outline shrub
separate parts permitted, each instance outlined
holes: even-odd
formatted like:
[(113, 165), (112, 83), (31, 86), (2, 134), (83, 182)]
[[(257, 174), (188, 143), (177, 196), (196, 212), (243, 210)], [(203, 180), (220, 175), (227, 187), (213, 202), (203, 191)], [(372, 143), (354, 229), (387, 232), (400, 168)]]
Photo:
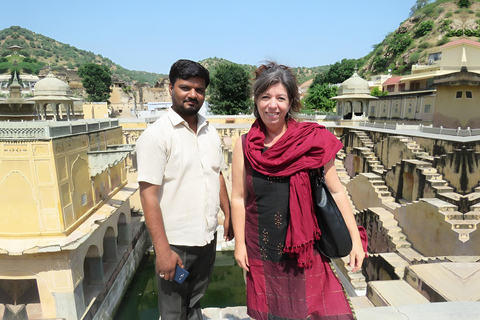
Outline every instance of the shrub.
[(459, 0), (457, 3), (457, 5), (461, 8), (468, 8), (471, 4), (470, 0)]
[(393, 36), (388, 39), (386, 52), (395, 56), (402, 53), (409, 47), (413, 40), (409, 35), (410, 34), (394, 34)]
[(447, 36), (445, 36), (435, 44), (437, 45), (435, 46), (441, 46), (449, 42), (450, 41)]
[(450, 25), (452, 22), (452, 20), (450, 19), (446, 19), (442, 21), (441, 28), (442, 31), (447, 32), (450, 30)]
[(420, 24), (415, 31), (415, 33), (414, 33), (416, 38), (422, 37), (429, 33), (433, 28), (434, 27), (434, 23), (433, 20), (428, 20), (420, 23)]
[(434, 12), (435, 10), (435, 6), (432, 2), (432, 4), (426, 5), (424, 8), (422, 13), (427, 16), (431, 16)]
[(419, 52), (415, 52), (410, 55), (409, 60), (411, 64), (414, 64), (418, 62), (420, 58), (420, 54)]
[(429, 42), (423, 42), (419, 44), (418, 47), (418, 48), (423, 50), (428, 48), (432, 46)]
[(444, 17), (447, 18), (449, 18), (453, 16), (453, 13), (451, 12), (447, 12)]

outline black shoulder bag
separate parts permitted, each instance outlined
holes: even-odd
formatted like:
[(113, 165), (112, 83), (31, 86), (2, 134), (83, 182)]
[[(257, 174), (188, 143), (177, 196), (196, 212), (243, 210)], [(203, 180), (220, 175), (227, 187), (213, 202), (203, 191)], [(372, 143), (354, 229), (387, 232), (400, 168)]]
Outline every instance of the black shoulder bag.
[(342, 215), (335, 202), (325, 182), (324, 168), (322, 168), (310, 170), (310, 178), (312, 190), (312, 196), (314, 204), (315, 212), (319, 227), (321, 231), (321, 236), (319, 240), (315, 241), (315, 246), (320, 253), (329, 258), (338, 258), (346, 256), (352, 251), (352, 241), (349, 232)]

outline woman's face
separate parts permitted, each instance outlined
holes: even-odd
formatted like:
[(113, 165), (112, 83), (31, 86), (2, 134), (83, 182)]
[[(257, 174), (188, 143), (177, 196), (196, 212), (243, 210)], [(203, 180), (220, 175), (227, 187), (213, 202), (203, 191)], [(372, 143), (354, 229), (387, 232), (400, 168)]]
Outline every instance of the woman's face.
[(290, 101), (288, 97), (287, 91), (282, 83), (277, 83), (272, 85), (264, 92), (257, 97), (256, 103), (259, 115), (262, 120), (267, 127), (274, 127), (281, 126), (285, 125), (285, 118), (290, 108)]

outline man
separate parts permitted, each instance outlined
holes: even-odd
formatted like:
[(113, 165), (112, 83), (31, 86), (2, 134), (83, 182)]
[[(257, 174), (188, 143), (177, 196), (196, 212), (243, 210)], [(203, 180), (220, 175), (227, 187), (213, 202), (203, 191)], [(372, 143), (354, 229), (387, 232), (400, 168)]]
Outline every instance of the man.
[[(224, 165), (219, 136), (214, 128), (198, 112), (204, 102), (206, 89), (209, 83), (209, 72), (198, 63), (188, 60), (179, 60), (172, 65), (169, 76), (170, 81), (169, 88), (172, 99), (172, 107), (167, 113), (146, 129), (137, 142), (138, 177), (142, 205), (147, 227), (155, 249), (159, 307), (161, 320), (203, 320), (199, 301), (206, 291), (213, 269), (216, 245), (217, 214), (220, 206), (225, 214), (224, 238), (230, 241), (233, 237), (230, 220), (230, 207), (224, 179), (220, 171)], [(190, 273), (181, 285), (174, 280), (176, 265), (186, 269)]]

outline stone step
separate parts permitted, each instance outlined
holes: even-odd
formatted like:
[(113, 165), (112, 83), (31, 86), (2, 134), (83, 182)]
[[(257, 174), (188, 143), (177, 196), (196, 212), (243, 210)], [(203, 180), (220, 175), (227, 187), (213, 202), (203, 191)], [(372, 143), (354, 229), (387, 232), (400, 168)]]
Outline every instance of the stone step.
[(397, 241), (394, 241), (394, 243), (396, 246), (396, 248), (397, 250), (401, 248), (411, 248), (411, 243), (406, 240), (401, 240)]
[(439, 172), (434, 168), (428, 167), (424, 167), (422, 171), (423, 174), (433, 174)]
[(429, 154), (425, 152), (425, 154), (418, 154), (416, 155), (417, 159), (422, 160), (426, 162), (432, 162), (434, 158), (434, 157), (429, 155)]
[(371, 308), (375, 307), (371, 301), (365, 296), (359, 296), (357, 297), (350, 297), (350, 300), (354, 309), (367, 308)]
[(403, 279), (404, 273), (405, 273), (405, 269), (409, 264), (400, 254), (392, 252), (388, 252), (390, 253), (383, 253), (377, 254), (380, 256), (394, 268), (395, 272), (399, 279)]
[(444, 186), (448, 185), (448, 182), (446, 180), (440, 179), (427, 179), (427, 180), (430, 184), (432, 186)]
[(401, 227), (397, 226), (395, 227), (390, 227), (389, 229), (389, 233), (402, 233), (403, 231), (403, 229)]
[(381, 222), (383, 227), (387, 229), (390, 227), (394, 227), (398, 226), (398, 222), (395, 219), (391, 218), (387, 218), (385, 219), (381, 218)]
[(381, 196), (379, 197), (382, 202), (395, 202), (395, 198), (394, 198), (390, 196)]
[(453, 188), (449, 186), (432, 186), (432, 188), (436, 190), (437, 193), (444, 193), (453, 192), (454, 188)]
[[(478, 221), (480, 220), (480, 212), (477, 210), (473, 211), (470, 211), (464, 214), (463, 215), (463, 219), (467, 220)], [(477, 207), (476, 209), (478, 209)]]
[(374, 186), (375, 191), (378, 192), (383, 192), (387, 191), (387, 193), (389, 189), (388, 188), (386, 185), (378, 185)]
[(387, 281), (370, 281), (367, 286), (367, 296), (372, 303), (376, 306), (399, 306), (406, 305), (425, 304), (430, 302), (427, 299), (412, 287), (404, 280), (389, 280)]
[(411, 263), (416, 260), (419, 261), (425, 257), (411, 247), (405, 247), (403, 248), (397, 248), (397, 251), (398, 255), (407, 261), (407, 263)]
[(406, 240), (406, 235), (400, 232), (389, 232), (388, 234), (391, 238), (393, 242), (403, 241)]
[(429, 174), (423, 173), (427, 180), (443, 180), (443, 179), (442, 175), (441, 175), (437, 173)]
[(372, 170), (372, 172), (381, 176), (384, 174), (386, 170), (374, 169), (376, 170)]

